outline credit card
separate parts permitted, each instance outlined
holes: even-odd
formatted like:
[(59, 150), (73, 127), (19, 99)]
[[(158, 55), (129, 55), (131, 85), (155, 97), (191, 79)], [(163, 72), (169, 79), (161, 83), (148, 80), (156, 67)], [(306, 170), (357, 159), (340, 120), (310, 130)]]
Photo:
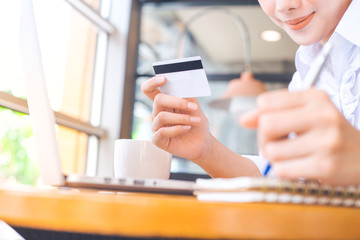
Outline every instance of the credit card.
[(201, 57), (196, 55), (195, 57), (191, 57), (157, 62), (153, 63), (153, 66), (155, 74), (165, 76), (167, 80), (165, 84), (159, 88), (161, 91), (166, 94), (182, 98), (199, 97), (210, 96), (211, 94), (210, 88), (206, 74), (202, 64)]

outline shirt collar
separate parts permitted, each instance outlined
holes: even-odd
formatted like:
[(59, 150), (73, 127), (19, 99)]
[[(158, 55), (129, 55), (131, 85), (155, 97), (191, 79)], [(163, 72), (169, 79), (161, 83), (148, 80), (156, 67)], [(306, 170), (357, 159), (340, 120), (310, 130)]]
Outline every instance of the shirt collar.
[[(360, 47), (360, 35), (358, 27), (358, 23), (360, 22), (360, 0), (353, 0), (344, 14), (338, 25), (335, 30), (335, 34), (328, 40), (330, 41), (334, 40), (336, 34), (340, 35), (343, 39), (348, 41), (352, 44), (356, 45)], [(297, 69), (306, 68), (313, 60), (321, 50), (322, 46), (319, 42), (314, 44), (305, 46), (301, 45), (297, 51), (295, 61)]]
[(358, 0), (353, 0), (344, 14), (341, 20), (335, 30), (336, 34), (337, 33), (349, 41), (353, 44), (359, 46), (360, 48), (360, 34), (358, 25), (360, 22), (360, 1)]
[(308, 45), (301, 45), (296, 53), (295, 62), (296, 68), (300, 75), (300, 79), (304, 79), (307, 72), (311, 63), (315, 58), (319, 52), (320, 52), (322, 47), (320, 43), (314, 43), (316, 44)]

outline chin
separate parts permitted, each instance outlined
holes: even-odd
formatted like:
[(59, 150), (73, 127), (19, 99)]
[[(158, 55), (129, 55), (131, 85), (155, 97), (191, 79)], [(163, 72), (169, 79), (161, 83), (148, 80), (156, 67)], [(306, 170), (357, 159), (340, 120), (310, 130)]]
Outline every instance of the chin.
[(318, 41), (308, 41), (304, 40), (300, 39), (302, 40), (297, 40), (293, 39), (293, 40), (296, 44), (304, 46), (308, 46), (313, 44), (317, 42)]
[(290, 33), (288, 32), (289, 37), (293, 40), (296, 44), (305, 46), (314, 44), (321, 41), (321, 37), (316, 36), (308, 34), (296, 33)]

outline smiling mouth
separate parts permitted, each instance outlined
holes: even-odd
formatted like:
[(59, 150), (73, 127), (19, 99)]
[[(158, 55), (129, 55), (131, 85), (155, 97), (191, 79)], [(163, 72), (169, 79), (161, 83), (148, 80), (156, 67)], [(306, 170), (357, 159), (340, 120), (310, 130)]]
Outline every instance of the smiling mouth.
[(315, 13), (315, 12), (310, 13), (312, 14), (307, 15), (307, 16), (292, 20), (288, 21), (285, 21), (285, 23), (290, 29), (295, 30), (300, 30), (307, 26), (310, 22), (312, 19)]

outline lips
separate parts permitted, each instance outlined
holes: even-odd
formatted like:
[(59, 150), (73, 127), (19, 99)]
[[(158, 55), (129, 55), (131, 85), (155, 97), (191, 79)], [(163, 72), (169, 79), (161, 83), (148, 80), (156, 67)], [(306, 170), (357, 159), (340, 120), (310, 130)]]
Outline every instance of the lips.
[(312, 13), (304, 17), (298, 18), (293, 20), (285, 21), (285, 24), (291, 29), (297, 31), (302, 29), (308, 25), (312, 19), (315, 13), (316, 12), (312, 12)]

